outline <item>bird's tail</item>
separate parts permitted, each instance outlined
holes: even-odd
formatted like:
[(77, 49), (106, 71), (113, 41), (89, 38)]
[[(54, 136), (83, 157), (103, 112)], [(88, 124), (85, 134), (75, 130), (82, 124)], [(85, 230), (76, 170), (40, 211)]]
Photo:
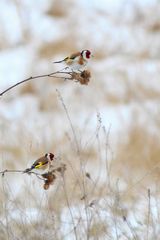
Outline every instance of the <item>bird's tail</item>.
[(23, 171), (23, 173), (27, 173), (31, 171), (34, 167), (30, 167), (32, 168), (28, 168)]
[(60, 63), (64, 62), (64, 60), (60, 60), (60, 61), (51, 62), (54, 63)]
[(52, 62), (55, 63), (60, 63), (65, 62), (70, 58), (68, 57), (64, 58), (63, 60)]

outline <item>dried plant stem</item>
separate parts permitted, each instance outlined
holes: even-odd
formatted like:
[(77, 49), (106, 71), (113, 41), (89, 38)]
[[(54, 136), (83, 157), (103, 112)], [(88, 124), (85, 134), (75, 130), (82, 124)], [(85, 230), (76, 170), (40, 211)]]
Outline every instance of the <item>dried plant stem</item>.
[(76, 226), (74, 222), (74, 219), (70, 205), (67, 192), (66, 188), (66, 184), (64, 176), (62, 176), (63, 178), (63, 187), (66, 200), (67, 204), (69, 210), (73, 225), (73, 230), (75, 235), (75, 239), (78, 240), (77, 231), (76, 230)]
[(62, 105), (64, 109), (68, 120), (72, 131), (72, 132), (75, 142), (78, 155), (80, 151), (78, 142), (77, 138), (73, 125), (70, 117), (66, 106), (63, 99), (61, 94), (57, 88), (56, 91), (59, 99), (60, 100)]
[[(3, 177), (6, 173), (23, 173), (24, 174), (25, 173), (24, 170), (10, 170), (6, 169), (2, 171), (0, 171), (0, 173)], [(34, 174), (38, 177), (40, 178), (41, 174), (31, 171), (28, 173), (25, 174)], [(41, 177), (41, 179), (42, 179), (42, 178)]]
[(2, 186), (4, 197), (4, 213), (6, 224), (5, 222), (6, 227), (5, 225), (6, 231), (6, 236), (8, 240), (10, 238), (9, 223), (8, 215), (7, 208), (8, 200), (7, 202), (7, 198), (6, 194), (7, 196), (5, 189), (4, 182), (2, 179)]
[(146, 240), (150, 239), (149, 238), (149, 229), (150, 223), (151, 209), (151, 196), (150, 189), (148, 189), (148, 208), (147, 221), (147, 233)]
[(123, 216), (124, 223), (125, 221), (131, 233), (134, 240), (138, 240), (139, 239), (134, 230), (132, 227), (131, 223), (129, 222), (125, 216)]
[(54, 72), (47, 74), (40, 75), (34, 76), (32, 76), (21, 81), (20, 81), (4, 90), (5, 91), (0, 92), (0, 96), (2, 96), (9, 91), (14, 88), (18, 86), (19, 85), (32, 80), (39, 78), (49, 77), (53, 77), (63, 79), (68, 80), (70, 79), (64, 76), (59, 77), (61, 76), (54, 76), (57, 74), (66, 74), (70, 76), (72, 74), (69, 72), (62, 71), (66, 69), (62, 69), (62, 70)]
[(22, 170), (10, 170), (6, 169), (2, 171), (0, 171), (0, 174), (4, 175), (6, 173), (24, 173), (24, 171)]
[(111, 182), (110, 178), (111, 172), (110, 173), (111, 169), (109, 162), (108, 154), (110, 149), (109, 142), (109, 136), (111, 129), (111, 125), (110, 125), (108, 130), (107, 132), (105, 127), (103, 127), (103, 129), (105, 137), (105, 156), (106, 172), (107, 183), (107, 187), (111, 192)]
[(159, 161), (152, 169), (147, 172), (145, 173), (147, 174), (145, 174), (136, 182), (132, 185), (131, 186), (126, 192), (120, 192), (120, 195), (124, 196), (128, 194), (130, 192), (140, 183), (148, 176), (150, 175), (159, 167), (160, 163)]
[[(78, 141), (75, 130), (70, 117), (69, 114), (68, 110), (65, 104), (61, 94), (58, 89), (56, 89), (58, 97), (60, 100), (65, 112), (71, 128), (74, 140), (76, 147), (76, 151), (79, 158), (81, 172), (82, 180), (82, 186), (83, 196), (85, 196), (87, 196), (86, 191), (85, 173), (85, 167), (84, 163), (83, 163), (81, 158), (80, 149)], [(87, 234), (86, 238), (89, 239), (89, 226), (90, 224), (88, 211), (87, 207), (88, 205), (87, 198), (85, 197), (84, 198), (85, 211), (87, 222)]]

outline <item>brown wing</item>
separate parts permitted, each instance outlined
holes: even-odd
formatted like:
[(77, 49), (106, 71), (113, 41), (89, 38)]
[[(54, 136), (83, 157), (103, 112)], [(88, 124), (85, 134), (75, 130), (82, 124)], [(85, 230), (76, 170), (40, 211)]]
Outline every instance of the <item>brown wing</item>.
[(72, 54), (68, 57), (71, 59), (74, 59), (82, 54), (79, 52), (77, 52)]
[(81, 55), (81, 52), (78, 52), (74, 53), (67, 57), (62, 60), (54, 62), (52, 63), (56, 63), (67, 62), (69, 64), (73, 63), (72, 62), (72, 59), (73, 61), (76, 57)]

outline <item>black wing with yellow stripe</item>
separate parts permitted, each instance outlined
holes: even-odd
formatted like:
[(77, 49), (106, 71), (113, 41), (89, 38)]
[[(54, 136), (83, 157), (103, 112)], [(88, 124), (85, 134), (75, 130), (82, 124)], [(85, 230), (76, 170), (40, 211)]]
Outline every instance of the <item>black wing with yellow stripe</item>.
[(40, 167), (45, 165), (48, 164), (48, 160), (43, 161), (45, 160), (42, 161), (38, 160), (40, 161), (36, 161), (31, 167), (31, 169), (37, 168), (41, 168)]

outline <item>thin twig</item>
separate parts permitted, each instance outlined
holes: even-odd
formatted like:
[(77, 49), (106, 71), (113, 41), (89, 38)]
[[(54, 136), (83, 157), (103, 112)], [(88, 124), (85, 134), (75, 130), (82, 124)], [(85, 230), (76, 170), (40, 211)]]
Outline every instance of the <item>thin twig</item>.
[(5, 221), (6, 223), (5, 222), (6, 228), (6, 234), (8, 240), (10, 237), (9, 226), (8, 211), (8, 207), (7, 209), (8, 204), (6, 191), (5, 190), (4, 179), (2, 179), (2, 186), (4, 197), (3, 201), (5, 202), (3, 202), (4, 212)]
[(140, 183), (147, 177), (153, 173), (158, 167), (159, 169), (160, 162), (158, 162), (153, 168), (145, 173), (139, 180), (129, 187), (129, 189), (124, 192), (125, 191), (120, 192), (120, 195), (124, 196), (128, 194), (130, 192)]
[(0, 92), (0, 96), (2, 96), (7, 92), (19, 85), (34, 79), (48, 77), (52, 77), (59, 78), (67, 80), (70, 80), (70, 78), (67, 78), (63, 76), (64, 77), (54, 76), (56, 74), (66, 74), (71, 75), (71, 72), (62, 71), (64, 70), (67, 68), (63, 69), (59, 71), (54, 72), (47, 74), (45, 74), (34, 76), (29, 77), (19, 82), (18, 82), (15, 84), (11, 86), (4, 90), (5, 91)]
[[(6, 169), (2, 171), (0, 171), (1, 176), (2, 175), (3, 176), (7, 173), (25, 173), (24, 170), (10, 170)], [(36, 176), (40, 178), (41, 174), (31, 171), (28, 173), (25, 174), (35, 174)], [(44, 180), (44, 179), (43, 178), (43, 180)]]
[(126, 222), (127, 225), (131, 233), (134, 240), (138, 240), (139, 239), (131, 224), (127, 219), (127, 217), (125, 216), (123, 216), (123, 221)]
[(70, 205), (70, 204), (67, 192), (65, 179), (64, 176), (62, 176), (63, 180), (63, 187), (66, 200), (66, 201), (68, 208), (72, 221), (73, 225), (73, 229), (75, 237), (76, 240), (78, 239), (77, 232), (77, 228), (76, 230), (77, 225), (75, 225), (74, 218)]
[(106, 171), (107, 185), (106, 184), (107, 188), (108, 189), (111, 191), (112, 190), (111, 187), (111, 167), (109, 161), (109, 156), (108, 158), (109, 152), (110, 150), (111, 152), (109, 141), (109, 137), (111, 130), (111, 124), (108, 129), (108, 130), (107, 132), (105, 126), (103, 126), (103, 130), (105, 137), (105, 159)]
[(5, 174), (5, 173), (9, 172), (7, 173), (23, 173), (25, 171), (21, 170), (12, 170), (4, 169), (6, 170), (0, 171), (0, 175), (1, 173), (3, 177)]
[(151, 196), (150, 189), (148, 189), (148, 208), (147, 221), (147, 231), (146, 235), (147, 233), (146, 239), (148, 240), (149, 238), (149, 232), (150, 222), (151, 208)]
[(73, 136), (75, 141), (76, 146), (77, 150), (76, 148), (78, 155), (80, 153), (79, 144), (77, 138), (76, 133), (74, 128), (70, 117), (66, 106), (63, 99), (61, 94), (59, 90), (57, 88), (56, 91), (60, 101), (61, 101), (61, 103), (65, 111), (68, 121), (69, 121)]
[[(80, 148), (78, 140), (76, 133), (76, 132), (73, 125), (67, 108), (65, 104), (62, 96), (58, 89), (56, 89), (58, 97), (59, 97), (59, 101), (60, 100), (65, 112), (71, 128), (74, 140), (76, 147), (76, 151), (79, 158), (81, 169), (80, 167), (81, 171), (82, 179), (82, 184), (83, 196), (84, 196), (88, 195), (86, 193), (86, 187), (85, 174), (86, 170), (85, 172), (85, 167), (81, 158), (80, 152)], [(87, 222), (87, 234), (86, 239), (88, 240), (89, 238), (89, 216), (87, 207), (88, 205), (87, 199), (88, 198), (84, 197), (85, 210)]]

